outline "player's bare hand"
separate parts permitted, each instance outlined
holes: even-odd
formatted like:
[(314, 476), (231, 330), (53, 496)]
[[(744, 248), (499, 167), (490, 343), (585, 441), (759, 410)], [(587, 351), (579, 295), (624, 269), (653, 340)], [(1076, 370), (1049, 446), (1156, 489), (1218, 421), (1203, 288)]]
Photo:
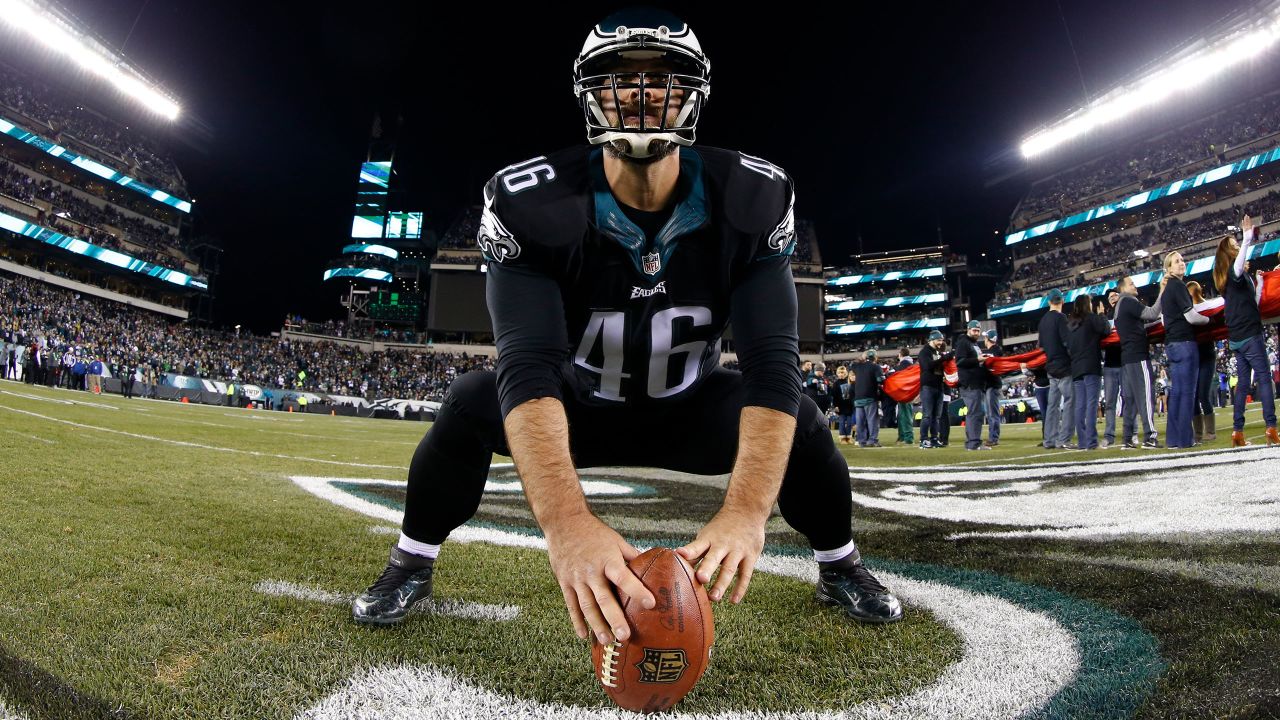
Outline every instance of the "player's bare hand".
[(630, 639), (630, 628), (614, 588), (639, 602), (645, 609), (653, 608), (656, 602), (652, 594), (626, 564), (640, 553), (615, 531), (593, 516), (585, 515), (578, 519), (564, 523), (547, 532), (549, 561), (558, 582), (577, 635), (584, 640), (591, 634), (602, 644)]
[(763, 550), (765, 535), (764, 522), (746, 514), (723, 508), (699, 533), (690, 544), (677, 549), (678, 553), (697, 568), (696, 580), (704, 584), (716, 577), (716, 581), (709, 591), (710, 600), (720, 601), (736, 576), (737, 580), (731, 599), (733, 603), (740, 603), (746, 593), (757, 560)]

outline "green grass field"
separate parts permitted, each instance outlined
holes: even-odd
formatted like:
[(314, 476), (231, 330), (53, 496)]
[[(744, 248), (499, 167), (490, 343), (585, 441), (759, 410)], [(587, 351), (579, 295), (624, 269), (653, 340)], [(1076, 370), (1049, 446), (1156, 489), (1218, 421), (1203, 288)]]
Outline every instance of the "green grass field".
[[(394, 535), (409, 457), (428, 424), (216, 408), (45, 389), (0, 381), (0, 498), (0, 718), (101, 718), (484, 717), (488, 706), (514, 717), (606, 716), (611, 706), (592, 678), (589, 647), (575, 638), (512, 471), (498, 467), (477, 519), (442, 554), (435, 585), (439, 607), (388, 630), (352, 624), (345, 602), (377, 576)], [(1038, 447), (1039, 425), (1006, 426), (998, 449), (965, 453), (958, 427), (948, 449), (843, 447), (854, 477), (855, 533), (867, 561), (905, 599), (907, 621), (890, 627), (859, 627), (813, 602), (803, 541), (777, 517), (770, 521), (767, 552), (745, 604), (716, 606), (717, 643), (710, 672), (677, 710), (730, 717), (825, 712), (852, 717), (1254, 717), (1280, 714), (1280, 448), (1226, 452), (1229, 408), (1208, 451), (1046, 451)], [(584, 470), (603, 489), (590, 495), (593, 510), (639, 544), (682, 544), (717, 507), (724, 481), (657, 471)], [(376, 677), (393, 678), (391, 699), (378, 700)], [(1261, 441), (1261, 418), (1253, 405), (1247, 434)], [(414, 679), (443, 672), (434, 690)]]

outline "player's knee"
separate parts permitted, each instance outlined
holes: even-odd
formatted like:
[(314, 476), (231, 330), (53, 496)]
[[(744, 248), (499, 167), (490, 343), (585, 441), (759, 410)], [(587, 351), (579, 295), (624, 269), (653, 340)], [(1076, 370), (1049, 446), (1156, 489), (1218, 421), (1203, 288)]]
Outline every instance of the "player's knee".
[(489, 407), (496, 407), (498, 400), (496, 382), (496, 373), (492, 371), (472, 371), (459, 376), (450, 384), (443, 403), (471, 415), (483, 414)]
[(825, 414), (821, 412), (816, 403), (806, 395), (802, 395), (797, 415), (796, 430), (793, 448), (798, 448), (810, 445), (816, 440), (820, 442), (823, 438), (834, 447), (830, 432), (826, 422)]

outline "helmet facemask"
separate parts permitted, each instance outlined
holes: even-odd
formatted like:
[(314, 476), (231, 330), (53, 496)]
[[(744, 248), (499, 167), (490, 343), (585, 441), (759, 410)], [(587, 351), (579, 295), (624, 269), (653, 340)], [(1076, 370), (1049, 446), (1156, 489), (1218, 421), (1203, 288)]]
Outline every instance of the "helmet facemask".
[(692, 34), (681, 24), (679, 32), (672, 32), (665, 24), (652, 29), (617, 26), (606, 32), (598, 25), (574, 66), (574, 91), (582, 107), (590, 144), (604, 144), (630, 159), (651, 162), (695, 141), (696, 124), (710, 91), (710, 66)]

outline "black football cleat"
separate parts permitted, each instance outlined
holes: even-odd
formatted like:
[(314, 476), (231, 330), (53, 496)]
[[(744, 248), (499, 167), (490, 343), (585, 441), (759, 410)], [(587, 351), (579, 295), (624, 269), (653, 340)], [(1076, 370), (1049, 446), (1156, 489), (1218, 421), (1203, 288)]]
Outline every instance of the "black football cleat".
[(840, 607), (852, 619), (866, 623), (888, 623), (900, 621), (904, 614), (897, 598), (871, 574), (862, 562), (858, 562), (848, 569), (824, 570), (820, 572), (816, 595), (819, 602)]
[(358, 623), (377, 625), (390, 625), (401, 621), (416, 603), (430, 598), (432, 588), (433, 560), (411, 554), (393, 546), (387, 565), (379, 578), (363, 593), (355, 599), (352, 605), (352, 619)]

